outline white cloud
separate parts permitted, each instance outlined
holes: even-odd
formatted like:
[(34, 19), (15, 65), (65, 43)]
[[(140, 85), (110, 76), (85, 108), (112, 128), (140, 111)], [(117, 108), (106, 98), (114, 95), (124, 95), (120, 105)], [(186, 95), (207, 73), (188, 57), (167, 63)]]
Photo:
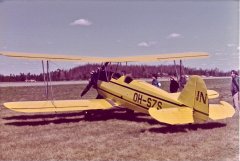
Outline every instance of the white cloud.
[(235, 44), (231, 43), (227, 44), (228, 47), (232, 47), (237, 46)]
[(215, 55), (223, 55), (223, 53), (217, 52), (216, 51)]
[(137, 44), (137, 45), (141, 47), (150, 47), (155, 45), (158, 43), (156, 41), (152, 41), (146, 42), (144, 41)]
[(90, 20), (84, 19), (77, 19), (79, 20), (75, 20), (75, 21), (69, 24), (72, 26), (88, 26), (92, 25), (92, 22), (88, 21)]
[(145, 47), (149, 47), (149, 44), (146, 42), (141, 42), (137, 44), (139, 45), (137, 46)]
[(182, 35), (178, 33), (172, 33), (168, 35), (167, 38), (169, 39), (173, 38), (177, 38), (182, 37)]

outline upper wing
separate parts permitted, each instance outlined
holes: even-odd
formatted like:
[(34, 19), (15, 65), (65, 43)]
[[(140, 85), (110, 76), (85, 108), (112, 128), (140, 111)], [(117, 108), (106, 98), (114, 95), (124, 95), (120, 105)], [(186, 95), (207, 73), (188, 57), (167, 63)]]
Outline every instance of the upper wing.
[(16, 58), (26, 59), (43, 60), (50, 60), (67, 61), (71, 61), (90, 62), (94, 62), (98, 63), (105, 62), (140, 62), (159, 61), (165, 61), (181, 59), (190, 59), (203, 58), (208, 57), (208, 53), (200, 52), (189, 52), (183, 53), (167, 54), (147, 55), (138, 56), (120, 57), (113, 57), (111, 58), (107, 57), (103, 58), (97, 57), (77, 56), (63, 55), (41, 54), (26, 53), (18, 52), (6, 52), (2, 51), (4, 52), (0, 52), (0, 55)]
[(64, 100), (44, 101), (36, 101), (16, 102), (8, 102), (3, 104), (5, 107), (15, 111), (22, 112), (57, 112), (76, 111), (90, 110), (105, 109), (109, 109), (117, 105), (113, 103), (113, 101), (105, 99), (89, 99), (87, 100)]
[(23, 59), (43, 60), (48, 60), (65, 61), (71, 61), (88, 62), (93, 62), (98, 63), (107, 62), (108, 59), (96, 57), (79, 56), (67, 55), (62, 55), (42, 54), (31, 53), (15, 52), (10, 52), (2, 51), (0, 54), (1, 55), (14, 58)]
[(202, 52), (186, 52), (184, 53), (166, 54), (148, 55), (136, 56), (122, 57), (112, 58), (112, 62), (142, 62), (159, 61), (167, 61), (171, 60), (186, 59), (190, 59), (205, 58), (209, 56), (208, 53)]

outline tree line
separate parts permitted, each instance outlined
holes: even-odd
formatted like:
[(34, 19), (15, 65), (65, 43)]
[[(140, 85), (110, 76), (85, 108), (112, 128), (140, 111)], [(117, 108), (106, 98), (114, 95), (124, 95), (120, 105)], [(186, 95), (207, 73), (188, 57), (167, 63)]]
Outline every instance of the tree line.
[[(153, 74), (157, 75), (160, 77), (164, 77), (176, 75), (180, 73), (180, 67), (179, 65), (173, 66), (175, 65), (157, 65), (159, 66), (153, 65), (123, 65), (119, 66), (115, 65), (111, 65), (107, 67), (108, 70), (115, 71), (121, 72), (123, 71), (128, 74), (130, 74), (135, 78), (151, 78)], [(51, 80), (54, 81), (60, 81), (81, 80), (85, 80), (89, 79), (91, 70), (95, 70), (100, 66), (97, 64), (87, 64), (85, 65), (77, 66), (77, 67), (66, 70), (58, 69), (54, 71), (50, 72)], [(0, 82), (20, 82), (28, 80), (44, 81), (44, 77), (43, 73), (39, 74), (23, 73), (21, 73), (17, 75), (12, 74), (8, 75), (1, 75), (0, 73)], [(225, 72), (221, 71), (217, 68), (213, 69), (201, 69), (203, 68), (198, 69), (196, 68), (182, 67), (181, 73), (187, 75), (193, 75), (216, 76), (229, 76), (229, 72)]]

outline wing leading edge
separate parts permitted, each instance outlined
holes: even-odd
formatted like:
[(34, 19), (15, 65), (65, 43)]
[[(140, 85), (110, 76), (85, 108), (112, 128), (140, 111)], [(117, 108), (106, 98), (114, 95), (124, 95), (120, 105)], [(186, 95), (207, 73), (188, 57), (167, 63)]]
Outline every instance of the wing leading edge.
[(77, 111), (90, 110), (94, 110), (103, 109), (101, 110), (109, 109), (115, 106), (117, 106), (111, 100), (103, 99), (90, 99), (86, 100), (64, 100), (44, 101), (36, 101), (16, 102), (8, 102), (3, 104), (5, 107), (18, 112), (34, 113), (35, 112), (58, 112)]
[(37, 53), (33, 53), (15, 52), (1, 51), (0, 54), (1, 55), (13, 58), (21, 59), (38, 60), (46, 60), (63, 61), (70, 61), (87, 62), (100, 63), (105, 62), (105, 59), (103, 58), (95, 57), (81, 56), (65, 55), (57, 54), (59, 55), (47, 54), (41, 53), (43, 54)]
[(148, 62), (161, 61), (165, 61), (183, 59), (190, 59), (205, 58), (209, 56), (208, 53), (202, 52), (187, 52), (183, 53), (167, 54), (146, 55), (138, 56), (117, 57), (98, 57), (78, 56), (62, 55), (42, 54), (31, 53), (15, 52), (10, 52), (2, 51), (0, 54), (1, 55), (14, 58), (23, 59), (42, 60), (46, 60), (65, 61), (70, 61), (89, 62), (97, 63), (106, 62)]
[(148, 55), (136, 56), (122, 57), (112, 58), (112, 61), (115, 62), (146, 62), (163, 61), (177, 60), (182, 59), (180, 60), (186, 59), (190, 59), (205, 58), (209, 56), (208, 53), (202, 52), (186, 52), (182, 53), (178, 53), (166, 54)]

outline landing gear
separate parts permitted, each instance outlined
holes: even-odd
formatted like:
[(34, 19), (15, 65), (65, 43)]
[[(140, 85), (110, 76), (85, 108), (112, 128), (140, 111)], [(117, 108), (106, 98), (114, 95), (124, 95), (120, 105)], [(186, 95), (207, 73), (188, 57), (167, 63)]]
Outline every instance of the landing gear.
[(98, 94), (96, 98), (97, 99), (103, 99), (104, 97), (102, 95)]

